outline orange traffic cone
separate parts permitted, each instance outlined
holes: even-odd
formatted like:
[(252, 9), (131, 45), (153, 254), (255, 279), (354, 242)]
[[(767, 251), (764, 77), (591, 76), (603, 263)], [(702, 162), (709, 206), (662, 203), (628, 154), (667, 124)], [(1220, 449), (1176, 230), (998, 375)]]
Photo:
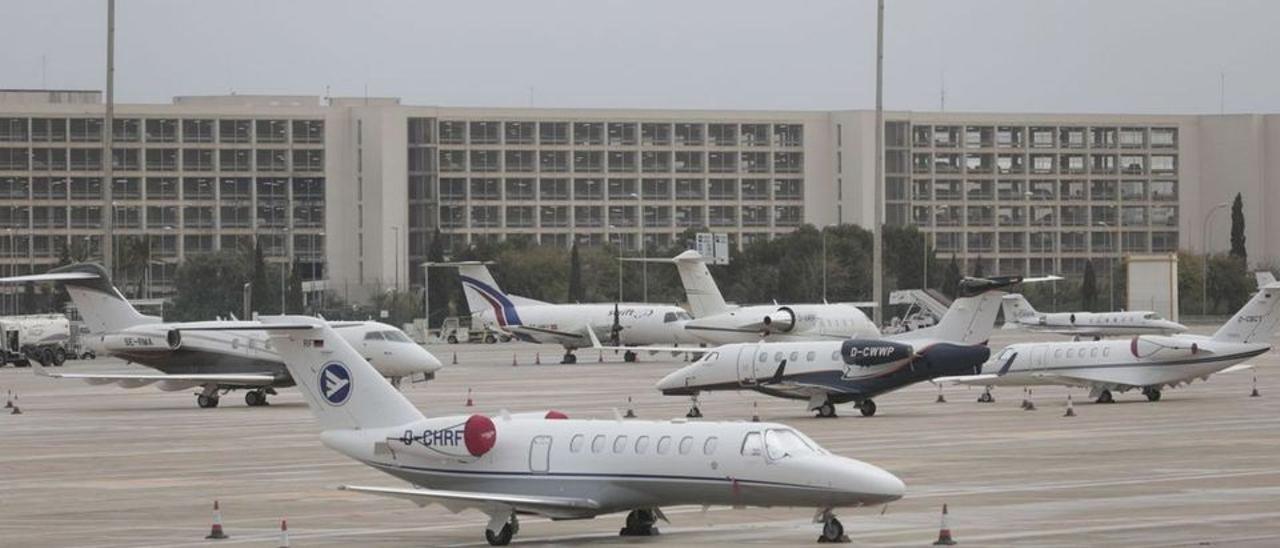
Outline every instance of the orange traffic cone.
[[(4, 409), (12, 409), (14, 406), (13, 401), (13, 394), (10, 389), (7, 394), (7, 402)], [(1256, 382), (1256, 376), (1255, 379)]]
[(629, 395), (628, 400), (628, 404), (626, 412), (623, 418), (636, 418), (636, 415), (633, 409), (632, 399)]
[(453, 355), (452, 361), (452, 365), (457, 365), (458, 363), (458, 359), (457, 352), (454, 352)]
[(472, 389), (468, 387), (467, 398), (465, 402), (465, 407), (473, 407), (474, 405), (472, 397)]
[(598, 363), (603, 363), (603, 353), (601, 350), (598, 354)]
[(932, 545), (954, 545), (958, 543), (952, 538), (951, 530), (949, 529), (948, 508), (946, 504), (943, 505), (939, 535), (938, 539)]
[(1075, 417), (1076, 413), (1074, 410), (1071, 396), (1072, 395), (1068, 394), (1066, 410), (1064, 417)]
[(281, 523), (280, 536), (280, 541), (279, 548), (290, 548), (290, 544), (286, 520), (282, 519)]
[(758, 402), (753, 402), (753, 413), (751, 419), (752, 422), (760, 422), (760, 417), (758, 411)]
[(540, 352), (539, 352), (535, 354), (535, 365), (541, 365), (540, 356)]
[(1037, 409), (1032, 398), (1032, 389), (1028, 388), (1027, 391), (1027, 399), (1023, 410), (1029, 411), (1033, 411)]
[(934, 403), (947, 403), (947, 402), (943, 394), (943, 387), (940, 383), (938, 386), (938, 396)]
[(223, 539), (230, 538), (223, 532), (222, 518), (218, 501), (216, 499), (214, 502), (213, 516), (213, 520), (210, 533), (204, 538), (209, 539)]
[(515, 353), (513, 353), (512, 364), (513, 367), (518, 366), (517, 358)]
[(1254, 374), (1252, 382), (1252, 390), (1249, 397), (1260, 397), (1260, 394), (1257, 388), (1257, 378)]

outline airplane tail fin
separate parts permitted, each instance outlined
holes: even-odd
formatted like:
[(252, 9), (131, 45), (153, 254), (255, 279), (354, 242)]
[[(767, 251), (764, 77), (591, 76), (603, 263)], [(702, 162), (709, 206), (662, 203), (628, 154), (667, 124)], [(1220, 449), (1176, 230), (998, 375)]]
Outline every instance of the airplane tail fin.
[(459, 269), (460, 278), (471, 314), (476, 314), (487, 310), (493, 313), (499, 325), (503, 327), (510, 325), (522, 325), (516, 307), (516, 301), (502, 291), (484, 263), (476, 262), (466, 262), (455, 264)]
[(53, 269), (43, 274), (2, 278), (0, 283), (60, 282), (67, 291), (89, 330), (94, 333), (114, 331), (142, 324), (162, 322), (161, 318), (142, 314), (136, 310), (112, 283), (109, 275), (102, 266), (92, 263), (77, 263)]
[(897, 338), (904, 340), (917, 339), (931, 339), (960, 344), (982, 344), (989, 340), (993, 331), (996, 317), (1001, 308), (1002, 298), (1007, 294), (1001, 289), (1023, 281), (1018, 277), (993, 277), (981, 279), (967, 278), (961, 281), (961, 296), (953, 301), (937, 325), (909, 332)]
[(274, 347), (279, 353), (302, 395), (324, 430), (351, 429), (368, 429), (403, 425), (423, 419), (423, 415), (353, 348), (324, 321), (305, 316), (272, 316), (262, 318), (259, 328), (269, 333)]
[(1005, 323), (1012, 323), (1022, 318), (1036, 315), (1036, 311), (1023, 295), (1019, 294), (1009, 294), (1002, 297), (1002, 308)]
[(1273, 282), (1262, 288), (1225, 324), (1212, 336), (1214, 340), (1245, 343), (1269, 342), (1280, 323), (1280, 282)]
[(688, 250), (671, 259), (677, 267), (690, 307), (690, 311), (695, 318), (700, 318), (725, 312), (728, 307), (718, 287), (707, 266), (704, 257), (695, 250)]

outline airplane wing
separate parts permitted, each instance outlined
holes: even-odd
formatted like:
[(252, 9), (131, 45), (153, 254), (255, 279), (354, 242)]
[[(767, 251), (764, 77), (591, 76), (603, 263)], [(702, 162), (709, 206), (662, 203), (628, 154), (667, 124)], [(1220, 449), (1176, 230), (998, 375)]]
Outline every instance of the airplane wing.
[(571, 332), (546, 328), (537, 327), (522, 325), (509, 325), (504, 328), (514, 333), (519, 333), (523, 332), (528, 334), (541, 335), (548, 335), (576, 340), (585, 339), (584, 335), (579, 332)]
[(592, 345), (591, 348), (599, 350), (632, 351), (666, 352), (677, 353), (687, 353), (704, 354), (713, 350), (713, 348), (693, 347), (682, 347), (674, 346), (670, 347), (652, 346), (608, 346), (602, 345), (598, 337), (593, 330), (587, 330)]
[(593, 516), (600, 510), (600, 504), (593, 499), (585, 498), (538, 496), (494, 493), (483, 493), (410, 488), (367, 487), (344, 485), (338, 489), (361, 493), (409, 500), (420, 507), (438, 503), (453, 512), (458, 512), (464, 509), (477, 509), (491, 513), (496, 509), (508, 509), (538, 514), (555, 518), (577, 518)]
[(1255, 369), (1255, 366), (1252, 364), (1237, 364), (1222, 370), (1217, 373), (1234, 373), (1249, 370)]
[(95, 279), (99, 277), (97, 274), (86, 272), (62, 272), (60, 273), (51, 273), (0, 278), (0, 283), (20, 283), (33, 282), (74, 280)]
[(92, 385), (98, 385), (115, 383), (124, 388), (136, 388), (158, 383), (161, 390), (170, 391), (181, 390), (201, 385), (214, 384), (221, 386), (255, 387), (270, 386), (278, 380), (272, 375), (267, 373), (257, 374), (173, 374), (155, 373), (129, 374), (131, 373), (104, 374), (53, 373), (33, 360), (32, 365), (35, 374), (46, 377), (53, 378), (80, 379)]
[(930, 382), (938, 383), (957, 384), (975, 386), (984, 386), (988, 384), (994, 379), (1000, 376), (996, 374), (980, 374), (978, 375), (968, 375), (940, 377), (934, 379)]

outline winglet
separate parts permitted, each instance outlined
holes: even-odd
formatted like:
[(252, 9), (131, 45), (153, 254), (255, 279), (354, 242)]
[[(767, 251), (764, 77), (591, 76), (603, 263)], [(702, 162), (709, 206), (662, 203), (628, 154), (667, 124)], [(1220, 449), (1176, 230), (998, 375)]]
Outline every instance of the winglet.
[(784, 358), (780, 363), (775, 372), (769, 382), (774, 384), (782, 382), (782, 379), (787, 362)]

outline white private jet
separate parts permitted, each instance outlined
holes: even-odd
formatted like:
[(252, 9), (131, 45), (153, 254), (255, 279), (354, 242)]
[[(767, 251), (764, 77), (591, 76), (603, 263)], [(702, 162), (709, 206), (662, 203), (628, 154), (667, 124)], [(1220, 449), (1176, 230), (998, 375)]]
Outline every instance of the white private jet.
[(695, 250), (688, 250), (670, 259), (626, 259), (630, 261), (644, 261), (676, 264), (693, 318), (683, 324), (683, 328), (707, 343), (724, 344), (743, 342), (780, 341), (841, 340), (852, 338), (876, 338), (881, 334), (874, 324), (857, 306), (873, 306), (875, 303), (841, 303), (731, 306), (727, 304), (708, 268), (704, 257)]
[[(837, 341), (735, 343), (714, 348), (695, 362), (668, 375), (656, 385), (664, 395), (695, 395), (708, 391), (750, 390), (781, 398), (808, 400), (808, 409), (821, 417), (835, 417), (837, 404), (853, 402), (865, 417), (876, 413), (875, 397), (915, 383), (939, 377), (975, 373), (991, 355), (986, 343), (993, 329), (1004, 288), (1023, 281), (1016, 277), (961, 280), (962, 296), (954, 301), (937, 325), (881, 338), (861, 338)], [(690, 410), (691, 416), (701, 416), (696, 407)]]
[(1280, 320), (1280, 283), (1272, 283), (1261, 290), (1230, 320), (1211, 336), (1182, 334), (1171, 336), (1137, 336), (1127, 340), (1013, 344), (1002, 350), (995, 358), (982, 366), (981, 374), (946, 378), (939, 381), (987, 387), (979, 402), (994, 401), (989, 389), (994, 386), (1062, 385), (1090, 388), (1090, 397), (1101, 403), (1113, 403), (1112, 391), (1141, 390), (1150, 401), (1160, 401), (1162, 389), (1191, 383), (1195, 379), (1207, 380), (1211, 374), (1244, 370), (1253, 366), (1240, 364), (1271, 349), (1270, 341)]
[[(80, 379), (91, 384), (116, 384), (127, 389), (155, 384), (163, 391), (177, 391), (198, 387), (197, 404), (204, 409), (218, 406), (221, 396), (233, 390), (247, 390), (244, 401), (250, 406), (267, 406), (267, 395), (276, 393), (275, 388), (292, 386), (294, 382), (277, 353), (268, 342), (266, 333), (257, 331), (215, 332), (208, 329), (219, 326), (241, 328), (258, 324), (250, 321), (163, 322), (160, 318), (139, 313), (111, 283), (105, 270), (97, 264), (74, 264), (52, 270), (45, 274), (0, 278), (0, 283), (60, 282), (69, 293), (91, 334), (93, 345), (108, 355), (159, 370), (159, 374), (131, 373), (52, 373), (38, 365), (35, 372), (46, 377)], [(377, 322), (333, 322), (335, 329), (377, 367), (378, 371), (398, 384), (404, 378), (431, 379), (444, 364), (395, 327)], [(183, 333), (198, 327), (201, 332)]]
[(1080, 337), (1095, 337), (1141, 335), (1170, 335), (1185, 332), (1187, 327), (1179, 323), (1162, 318), (1159, 314), (1149, 311), (1129, 311), (1096, 313), (1082, 312), (1038, 313), (1022, 294), (1011, 294), (1004, 297), (1003, 309), (1006, 329), (1024, 329)]
[[(641, 303), (620, 303), (554, 304), (503, 293), (484, 263), (476, 262), (449, 263), (459, 268), (460, 279), (471, 313), (480, 322), (531, 342), (561, 344), (566, 350), (561, 363), (571, 364), (576, 362), (575, 349), (591, 346), (588, 330), (609, 341), (615, 346), (642, 346), (656, 344), (695, 344), (701, 341), (684, 331), (683, 326), (691, 317), (679, 306)], [(625, 361), (632, 362), (637, 359), (636, 351), (627, 349), (624, 356)]]
[(661, 506), (715, 505), (816, 508), (815, 522), (823, 522), (821, 540), (843, 540), (843, 527), (832, 511), (836, 508), (886, 504), (904, 496), (904, 482), (876, 466), (830, 453), (790, 426), (768, 423), (623, 420), (615, 411), (615, 420), (571, 420), (555, 411), (513, 415), (503, 412), (493, 418), (479, 414), (427, 418), (386, 382), (333, 329), (314, 319), (302, 317), (271, 317), (263, 321), (322, 429), (321, 441), (331, 449), (409, 483), (414, 487), (341, 487), (349, 491), (405, 499), (420, 505), (439, 504), (454, 512), (475, 508), (489, 517), (484, 536), (491, 545), (507, 545), (519, 531), (518, 514), (540, 515), (556, 520), (587, 518), (628, 511), (623, 536), (655, 534)]

